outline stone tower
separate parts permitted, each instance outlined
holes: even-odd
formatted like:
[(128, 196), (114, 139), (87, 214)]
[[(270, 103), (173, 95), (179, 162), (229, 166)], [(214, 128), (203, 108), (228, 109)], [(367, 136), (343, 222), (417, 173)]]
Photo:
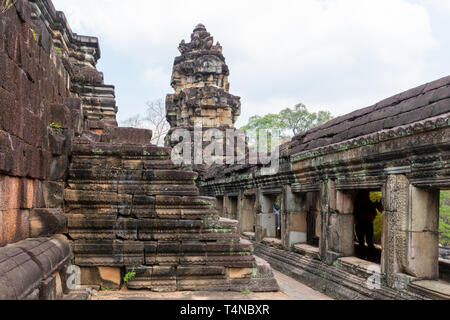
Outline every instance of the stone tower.
[[(217, 42), (214, 46), (214, 40), (203, 24), (198, 24), (191, 36), (191, 42), (187, 43), (183, 40), (179, 46), (180, 56), (175, 58), (171, 83), (176, 93), (167, 95), (166, 102), (167, 119), (170, 124), (171, 129), (166, 139), (166, 146), (174, 147), (178, 142), (171, 141), (171, 134), (178, 129), (184, 129), (191, 132), (201, 124), (203, 133), (210, 129), (220, 129), (225, 139), (227, 130), (235, 130), (234, 125), (240, 115), (241, 107), (240, 98), (229, 93), (230, 85), (228, 81), (229, 70), (222, 52), (222, 46)], [(188, 167), (197, 172), (202, 176), (208, 167), (205, 162), (199, 165), (198, 160)], [(192, 161), (195, 156), (194, 145), (198, 139), (192, 145)], [(203, 149), (210, 143), (201, 142)], [(225, 140), (217, 139), (222, 142), (226, 150)]]
[(178, 48), (182, 55), (175, 59), (171, 83), (176, 93), (168, 95), (166, 100), (167, 118), (172, 128), (191, 127), (197, 122), (201, 122), (204, 128), (232, 128), (240, 115), (241, 106), (239, 97), (229, 94), (230, 85), (228, 81), (229, 70), (222, 52), (222, 47), (218, 42), (214, 45), (214, 40), (203, 24), (198, 24), (191, 36), (191, 42), (187, 43), (183, 40)]

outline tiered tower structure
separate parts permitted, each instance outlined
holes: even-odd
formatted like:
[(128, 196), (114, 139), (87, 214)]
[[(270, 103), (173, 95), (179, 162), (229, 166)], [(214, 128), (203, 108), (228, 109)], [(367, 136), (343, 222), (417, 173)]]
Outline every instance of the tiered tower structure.
[[(179, 46), (180, 56), (175, 58), (171, 84), (176, 93), (167, 95), (166, 102), (167, 119), (171, 126), (166, 144), (173, 147), (173, 143), (170, 139), (171, 134), (177, 129), (186, 129), (193, 132), (195, 125), (202, 124), (203, 131), (213, 128), (224, 132), (228, 129), (233, 129), (241, 111), (240, 97), (229, 94), (230, 85), (228, 78), (230, 73), (222, 52), (222, 47), (218, 41), (214, 46), (214, 39), (203, 24), (198, 24), (191, 35), (191, 42), (187, 43), (183, 40)], [(196, 172), (203, 173), (205, 165), (192, 166)]]

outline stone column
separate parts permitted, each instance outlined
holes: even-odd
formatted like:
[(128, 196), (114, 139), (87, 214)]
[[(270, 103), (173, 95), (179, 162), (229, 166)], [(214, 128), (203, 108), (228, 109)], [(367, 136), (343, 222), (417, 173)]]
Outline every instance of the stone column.
[(283, 192), (284, 205), (282, 217), (282, 238), (284, 247), (289, 250), (293, 244), (300, 243), (307, 243), (307, 213), (306, 201), (307, 195), (306, 193), (294, 194), (290, 186), (285, 186)]
[(386, 274), (387, 281), (390, 286), (396, 286), (400, 274), (405, 274), (413, 277), (425, 279), (438, 279), (439, 275), (438, 258), (438, 243), (439, 201), (439, 190), (429, 190), (417, 188), (411, 185), (407, 177), (403, 175), (389, 175), (384, 188), (384, 203), (385, 211), (383, 225), (383, 243), (382, 272)]
[(326, 260), (328, 249), (328, 231), (329, 203), (329, 190), (328, 181), (322, 181), (320, 185), (320, 215), (321, 219), (320, 228), (320, 235), (321, 233), (319, 245), (321, 258), (324, 262)]
[(322, 221), (321, 244), (321, 252), (322, 258), (326, 258), (327, 262), (332, 263), (339, 256), (354, 256), (354, 233), (353, 198), (351, 194), (336, 190), (334, 181), (328, 180), (327, 182), (323, 182), (321, 188), (321, 195), (322, 199), (321, 208)]
[(228, 195), (224, 195), (223, 200), (223, 208), (222, 217), (225, 218), (229, 218), (230, 214), (230, 203)]
[(238, 226), (238, 230), (239, 234), (242, 234), (244, 229), (243, 230), (244, 224), (244, 215), (243, 213), (245, 197), (243, 191), (241, 190), (240, 189), (239, 194), (237, 200), (237, 219), (239, 223)]
[(257, 192), (257, 198), (259, 203), (258, 206), (259, 209), (256, 221), (256, 237), (257, 241), (261, 241), (263, 239), (267, 237), (273, 238), (276, 237), (275, 228), (275, 216), (273, 212), (273, 204), (259, 189)]
[(219, 213), (219, 214), (222, 218), (224, 215), (224, 197), (216, 197), (217, 201), (217, 209)]
[(240, 222), (241, 232), (253, 232), (255, 224), (256, 211), (256, 198), (254, 194), (247, 194), (243, 193), (241, 198), (242, 204), (240, 212), (240, 217), (241, 215)]
[(411, 185), (410, 190), (409, 225), (407, 236), (407, 265), (406, 269), (408, 274), (416, 277), (437, 280), (439, 276), (439, 200), (440, 194), (439, 190), (417, 188)]

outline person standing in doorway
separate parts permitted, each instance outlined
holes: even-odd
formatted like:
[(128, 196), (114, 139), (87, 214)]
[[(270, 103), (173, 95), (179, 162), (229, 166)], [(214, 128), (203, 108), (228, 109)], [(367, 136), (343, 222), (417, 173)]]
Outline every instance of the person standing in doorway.
[(275, 201), (273, 210), (275, 215), (276, 234), (276, 237), (279, 238), (280, 238), (281, 231), (280, 224), (280, 217), (279, 213), (280, 207), (277, 202), (278, 201)]
[[(355, 225), (356, 233), (359, 246), (359, 250), (361, 258), (365, 259), (370, 257), (374, 259), (376, 250), (374, 243), (374, 221), (378, 214), (377, 210), (383, 213), (383, 208), (381, 202), (377, 203), (372, 202), (370, 198), (370, 191), (362, 191), (359, 192), (356, 200), (354, 209)], [(368, 248), (368, 252), (366, 252), (366, 248), (365, 243), (367, 242)]]

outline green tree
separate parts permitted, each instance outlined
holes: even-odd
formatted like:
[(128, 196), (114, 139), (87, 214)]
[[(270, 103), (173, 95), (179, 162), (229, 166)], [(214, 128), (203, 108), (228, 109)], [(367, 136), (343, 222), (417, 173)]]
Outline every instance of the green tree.
[(314, 113), (309, 112), (304, 104), (297, 104), (293, 109), (289, 108), (284, 109), (278, 114), (268, 114), (264, 117), (256, 116), (251, 117), (247, 125), (241, 128), (243, 130), (259, 130), (264, 129), (279, 130), (283, 138), (289, 138), (303, 132), (318, 126), (332, 119), (332, 115), (327, 111), (321, 111)]
[(279, 115), (275, 114), (267, 114), (266, 116), (262, 117), (257, 115), (250, 118), (248, 124), (245, 126), (240, 129), (242, 130), (246, 130), (273, 129), (281, 129), (282, 124), (281, 123), (281, 119)]

